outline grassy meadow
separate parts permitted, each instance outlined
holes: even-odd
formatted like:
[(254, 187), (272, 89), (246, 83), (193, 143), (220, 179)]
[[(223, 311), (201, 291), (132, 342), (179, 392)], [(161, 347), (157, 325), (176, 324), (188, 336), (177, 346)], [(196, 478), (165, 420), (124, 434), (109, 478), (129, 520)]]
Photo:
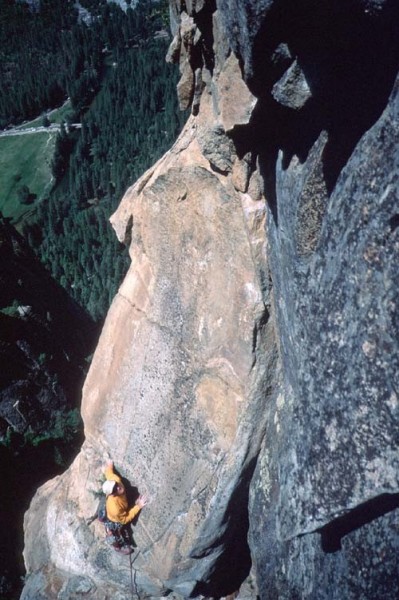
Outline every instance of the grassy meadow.
[[(52, 179), (51, 172), (51, 160), (53, 155), (56, 132), (42, 132), (22, 135), (0, 137), (0, 211), (4, 216), (12, 219), (12, 223), (17, 226), (21, 225), (24, 220), (28, 218), (33, 209), (50, 187)], [(24, 203), (19, 200), (18, 190), (26, 185), (32, 195), (29, 203)]]
[[(0, 137), (0, 211), (5, 217), (10, 218), (13, 225), (20, 229), (29, 218), (38, 202), (46, 195), (52, 184), (51, 163), (53, 157), (56, 135), (55, 131), (41, 131), (33, 133)], [(62, 106), (47, 113), (50, 123), (59, 124), (67, 118), (71, 111), (70, 101), (66, 101)], [(43, 127), (43, 115), (31, 121), (23, 123), (17, 130), (39, 127)], [(29, 203), (20, 202), (18, 191), (22, 186), (27, 186), (31, 194)]]

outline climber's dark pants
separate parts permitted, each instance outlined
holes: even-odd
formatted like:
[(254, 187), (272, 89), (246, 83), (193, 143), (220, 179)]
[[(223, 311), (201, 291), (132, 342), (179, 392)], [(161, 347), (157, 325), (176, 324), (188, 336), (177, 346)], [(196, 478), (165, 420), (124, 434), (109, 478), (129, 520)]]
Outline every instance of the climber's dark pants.
[(121, 523), (116, 523), (111, 521), (107, 519), (108, 520), (103, 521), (105, 527), (106, 535), (106, 541), (111, 545), (116, 548), (120, 548), (125, 546), (129, 546), (129, 533), (127, 527)]

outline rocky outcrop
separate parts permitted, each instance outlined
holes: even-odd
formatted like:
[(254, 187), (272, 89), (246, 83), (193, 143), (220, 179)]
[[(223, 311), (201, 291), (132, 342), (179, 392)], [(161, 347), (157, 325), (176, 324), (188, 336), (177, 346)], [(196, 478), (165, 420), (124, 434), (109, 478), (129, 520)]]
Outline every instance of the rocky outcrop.
[[(130, 245), (131, 267), (111, 307), (83, 391), (82, 411), (86, 440), (77, 460), (63, 477), (44, 486), (38, 492), (27, 515), (25, 558), (30, 577), (22, 597), (36, 599), (45, 568), (49, 588), (41, 593), (62, 598), (66, 573), (83, 574), (92, 582), (91, 598), (101, 598), (117, 592), (123, 595), (130, 587), (129, 564), (106, 545), (101, 523), (86, 524), (85, 519), (95, 511), (103, 466), (109, 455), (124, 476), (152, 499), (133, 531), (138, 550), (134, 564), (138, 591), (157, 598), (172, 590), (181, 597), (236, 591), (249, 572), (251, 561), (247, 542), (249, 485), (264, 431), (264, 401), (272, 387), (276, 357), (273, 327), (269, 320), (268, 276), (265, 265), (265, 203), (260, 193), (253, 197), (246, 191), (259, 176), (247, 159), (239, 160), (221, 122), (215, 116), (210, 93), (203, 96), (199, 115), (191, 117), (175, 146), (127, 192), (111, 222), (120, 240)], [(240, 83), (250, 104), (255, 102), (244, 83)], [(229, 70), (238, 70), (238, 63), (230, 61)], [(50, 528), (43, 534), (43, 521)]]
[[(168, 58), (178, 62), (182, 76), (178, 91), (181, 106), (192, 106), (192, 114), (177, 143), (126, 194), (111, 220), (119, 239), (129, 245), (132, 265), (110, 309), (84, 389), (82, 408), (86, 439), (78, 458), (64, 475), (38, 490), (25, 520), (25, 559), (28, 577), (22, 598), (127, 598), (132, 592), (152, 598), (220, 598), (238, 592), (241, 598), (380, 599), (398, 596), (397, 566), (398, 470), (398, 343), (396, 293), (398, 286), (398, 104), (396, 79), (399, 54), (396, 26), (399, 11), (392, 1), (356, 0), (344, 6), (334, 2), (319, 2), (207, 0), (171, 4), (175, 36)], [(85, 522), (95, 508), (103, 464), (109, 455), (129, 481), (152, 498), (134, 528), (133, 591), (129, 563), (105, 545), (100, 524)]]

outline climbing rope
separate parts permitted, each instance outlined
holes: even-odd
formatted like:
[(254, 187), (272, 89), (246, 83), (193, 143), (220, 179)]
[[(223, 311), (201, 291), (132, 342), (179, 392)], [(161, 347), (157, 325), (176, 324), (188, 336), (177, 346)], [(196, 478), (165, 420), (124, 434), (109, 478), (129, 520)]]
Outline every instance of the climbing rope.
[(134, 600), (135, 596), (140, 600), (140, 596), (137, 590), (137, 585), (135, 580), (136, 578), (136, 569), (134, 569), (135, 573), (135, 575), (133, 578), (133, 564), (135, 561), (140, 552), (139, 550), (137, 554), (136, 554), (134, 559), (132, 559), (132, 554), (129, 555), (130, 569), (131, 593), (132, 591), (132, 600)]

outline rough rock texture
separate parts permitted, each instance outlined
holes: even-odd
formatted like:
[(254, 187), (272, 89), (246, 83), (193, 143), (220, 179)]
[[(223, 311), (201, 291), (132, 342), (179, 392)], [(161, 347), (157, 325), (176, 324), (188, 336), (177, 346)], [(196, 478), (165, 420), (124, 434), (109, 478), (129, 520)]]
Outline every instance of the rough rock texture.
[[(270, 229), (274, 265), (284, 261), (286, 270), (284, 278), (277, 275), (274, 279), (281, 337), (282, 360), (286, 383), (279, 396), (269, 422), (274, 422), (266, 437), (272, 442), (262, 454), (254, 480), (252, 496), (252, 545), (261, 581), (261, 597), (330, 599), (391, 598), (398, 594), (397, 564), (399, 511), (398, 476), (398, 348), (397, 291), (399, 283), (397, 224), (397, 178), (399, 154), (398, 86), (396, 86), (385, 111), (375, 126), (364, 135), (340, 176), (328, 203), (314, 250), (303, 257), (294, 246), (298, 226), (303, 226), (286, 211), (287, 204), (279, 201), (279, 227)], [(301, 202), (301, 191), (297, 190), (297, 182), (306, 166), (293, 162), (287, 172), (278, 167), (278, 178), (284, 179), (292, 201)], [(275, 542), (261, 549), (260, 540), (266, 536)], [(263, 524), (259, 518), (260, 513), (269, 515)]]
[[(238, 171), (240, 161), (215, 112), (209, 91), (203, 96), (199, 115), (190, 118), (177, 144), (127, 192), (111, 221), (120, 240), (130, 244), (131, 267), (110, 309), (84, 388), (82, 407), (86, 440), (78, 458), (64, 477), (40, 488), (27, 515), (25, 557), (28, 573), (32, 572), (22, 598), (36, 598), (44, 569), (49, 588), (41, 593), (61, 598), (67, 583), (62, 573), (83, 574), (94, 583), (88, 597), (99, 598), (118, 590), (122, 594), (130, 589), (130, 565), (106, 545), (101, 524), (86, 525), (85, 521), (95, 510), (102, 469), (107, 456), (112, 457), (124, 476), (152, 499), (133, 531), (138, 550), (135, 562), (137, 590), (156, 598), (172, 590), (183, 598), (192, 595), (222, 595), (235, 592), (249, 573), (251, 562), (247, 542), (249, 485), (264, 431), (264, 405), (274, 378), (276, 355), (268, 309), (268, 280), (265, 268), (265, 202), (233, 187), (232, 166)], [(242, 161), (244, 170), (248, 170), (247, 161)]]
[(130, 597), (129, 563), (106, 548), (98, 522), (88, 527), (84, 519), (93, 512), (103, 462), (111, 454), (122, 474), (153, 498), (135, 525), (134, 583), (142, 597), (219, 598), (239, 591), (240, 598), (376, 600), (399, 596), (397, 572), (399, 502), (398, 449), (398, 199), (398, 38), (399, 7), (392, 1), (323, 2), (206, 0), (172, 4), (175, 37), (168, 59), (179, 62), (183, 77), (178, 89), (182, 106), (191, 103), (193, 113), (175, 146), (127, 192), (112, 222), (119, 239), (130, 245), (132, 266), (111, 307), (84, 390), (85, 445), (68, 472), (39, 490), (26, 517), (25, 559), (29, 575), (22, 599), (79, 597), (79, 585), (87, 598)]

